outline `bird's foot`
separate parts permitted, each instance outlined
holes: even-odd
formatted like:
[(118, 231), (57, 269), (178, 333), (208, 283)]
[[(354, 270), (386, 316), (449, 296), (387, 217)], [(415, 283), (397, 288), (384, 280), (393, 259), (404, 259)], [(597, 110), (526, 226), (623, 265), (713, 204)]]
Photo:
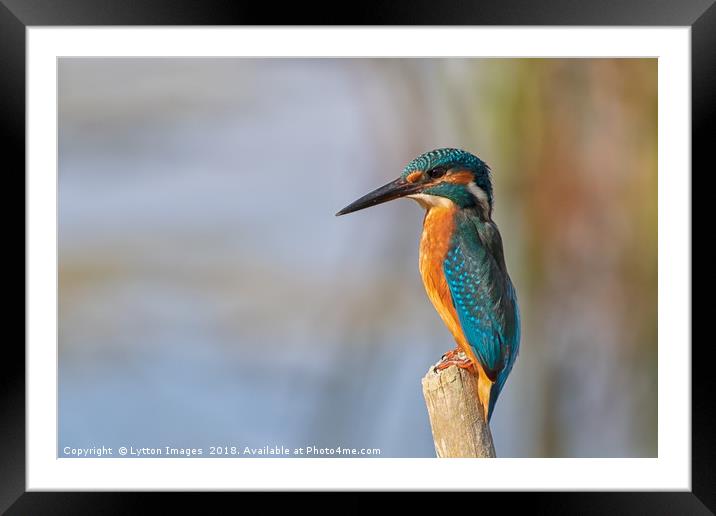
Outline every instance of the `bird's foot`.
[(443, 370), (453, 365), (457, 366), (459, 368), (464, 369), (470, 371), (474, 371), (474, 365), (468, 357), (464, 359), (460, 359), (448, 360), (441, 361), (435, 368), (439, 371)]
[(454, 365), (459, 368), (474, 372), (474, 365), (470, 359), (464, 353), (457, 349), (456, 350), (450, 351), (445, 354), (442, 359), (435, 367), (436, 372), (446, 369), (451, 366)]
[(459, 348), (455, 348), (455, 349), (449, 351), (442, 355), (441, 359), (442, 361), (449, 360), (453, 359), (460, 354), (460, 350)]

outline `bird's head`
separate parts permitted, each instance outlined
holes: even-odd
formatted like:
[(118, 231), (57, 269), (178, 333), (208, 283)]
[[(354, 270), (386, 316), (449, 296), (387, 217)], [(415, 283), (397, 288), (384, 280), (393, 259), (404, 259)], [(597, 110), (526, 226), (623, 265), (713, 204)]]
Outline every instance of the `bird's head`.
[(416, 158), (407, 165), (399, 178), (369, 193), (342, 209), (335, 215), (342, 215), (356, 211), (402, 197), (412, 198), (427, 209), (438, 206), (449, 206), (453, 204), (458, 208), (475, 208), (483, 218), (490, 219), (493, 200), (489, 167), (480, 159), (472, 154), (461, 149), (441, 148), (424, 154)]

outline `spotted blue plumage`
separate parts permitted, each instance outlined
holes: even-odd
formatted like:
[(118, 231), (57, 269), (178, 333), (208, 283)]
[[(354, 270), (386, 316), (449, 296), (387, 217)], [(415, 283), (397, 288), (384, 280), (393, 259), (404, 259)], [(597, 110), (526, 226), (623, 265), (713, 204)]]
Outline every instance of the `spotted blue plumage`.
[(514, 288), (507, 273), (500, 234), (495, 224), (489, 220), (484, 220), (467, 210), (458, 210), (455, 216), (455, 230), (443, 266), (446, 279), (463, 333), (488, 376), (494, 383), (491, 390), (488, 418), (492, 415), (495, 404), (515, 361), (519, 350), (520, 332), (519, 311)]

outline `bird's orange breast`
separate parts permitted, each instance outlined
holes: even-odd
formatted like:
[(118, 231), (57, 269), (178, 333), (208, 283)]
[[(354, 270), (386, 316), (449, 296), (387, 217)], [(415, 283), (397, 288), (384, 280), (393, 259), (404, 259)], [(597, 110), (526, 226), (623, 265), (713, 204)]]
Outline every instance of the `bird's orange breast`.
[(443, 266), (445, 258), (449, 249), (451, 237), (454, 230), (454, 219), (456, 207), (433, 207), (428, 210), (425, 217), (420, 245), (419, 262), (419, 268), (428, 297), (457, 342), (459, 347), (476, 363), (475, 357), (463, 333), (456, 311), (452, 302), (452, 297), (445, 276)]
[(424, 220), (423, 231), (420, 244), (419, 261), (419, 268), (427, 294), (439, 315), (452, 334), (459, 347), (470, 359), (475, 366), (478, 376), (478, 394), (487, 418), (492, 381), (488, 377), (472, 349), (462, 330), (445, 275), (443, 265), (450, 246), (450, 242), (455, 226), (454, 218), (457, 207), (436, 206), (428, 209)]

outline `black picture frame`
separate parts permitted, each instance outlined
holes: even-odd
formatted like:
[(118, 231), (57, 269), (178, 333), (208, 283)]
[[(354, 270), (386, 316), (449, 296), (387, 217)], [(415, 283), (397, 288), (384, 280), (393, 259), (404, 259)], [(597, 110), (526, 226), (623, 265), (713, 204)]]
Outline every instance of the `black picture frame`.
[[(280, 9), (268, 4), (211, 0), (145, 0), (138, 2), (115, 0), (0, 0), (0, 68), (4, 77), (0, 82), (0, 122), (4, 135), (2, 147), (7, 178), (25, 177), (25, 29), (30, 26), (135, 25), (546, 25), (691, 26), (692, 45), (692, 169), (708, 173), (707, 162), (716, 137), (716, 0), (591, 0), (553, 0), (548, 4), (526, 0), (472, 1), (415, 1), (363, 2), (339, 6), (284, 2)], [(480, 494), (479, 511), (493, 505), (501, 511), (514, 503), (527, 503), (531, 513), (626, 514), (714, 514), (716, 510), (716, 468), (714, 380), (707, 357), (709, 341), (694, 341), (692, 345), (692, 492), (535, 493), (502, 495)], [(0, 376), (0, 436), (0, 510), (12, 514), (124, 514), (139, 512), (150, 495), (135, 493), (27, 493), (25, 487), (25, 352), (20, 340), (5, 338), (3, 372)], [(23, 252), (18, 254), (8, 242), (6, 256), (25, 271), (25, 229), (23, 224)], [(8, 187), (3, 207), (10, 221), (9, 201), (20, 192)], [(4, 270), (7, 279), (21, 276), (8, 266)], [(12, 308), (21, 304), (8, 296), (6, 287), (6, 298)], [(25, 198), (25, 180), (19, 185)], [(185, 509), (187, 496), (181, 497)]]

